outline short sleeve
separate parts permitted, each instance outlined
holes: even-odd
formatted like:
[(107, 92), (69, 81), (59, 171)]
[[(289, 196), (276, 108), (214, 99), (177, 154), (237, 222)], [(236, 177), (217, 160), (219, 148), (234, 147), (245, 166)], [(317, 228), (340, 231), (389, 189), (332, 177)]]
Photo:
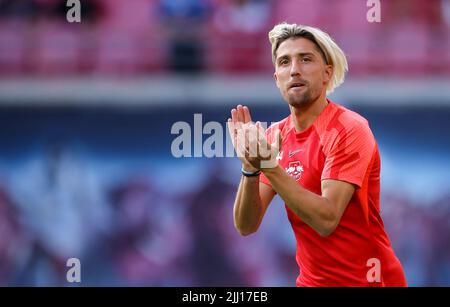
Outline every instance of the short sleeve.
[(325, 161), (321, 179), (331, 179), (345, 181), (361, 187), (370, 162), (374, 154), (376, 147), (375, 139), (367, 123), (355, 123), (350, 128), (341, 130), (337, 135), (329, 149), (325, 154)]

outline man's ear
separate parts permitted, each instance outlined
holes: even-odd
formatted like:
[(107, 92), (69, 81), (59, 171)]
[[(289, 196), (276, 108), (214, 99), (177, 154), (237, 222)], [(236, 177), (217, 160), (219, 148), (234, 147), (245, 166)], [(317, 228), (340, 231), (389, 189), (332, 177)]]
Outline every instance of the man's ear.
[(324, 80), (327, 84), (330, 81), (333, 74), (334, 69), (332, 65), (326, 65), (324, 73)]
[(277, 72), (274, 72), (274, 76), (275, 82), (277, 87), (280, 88), (278, 80), (276, 73)]

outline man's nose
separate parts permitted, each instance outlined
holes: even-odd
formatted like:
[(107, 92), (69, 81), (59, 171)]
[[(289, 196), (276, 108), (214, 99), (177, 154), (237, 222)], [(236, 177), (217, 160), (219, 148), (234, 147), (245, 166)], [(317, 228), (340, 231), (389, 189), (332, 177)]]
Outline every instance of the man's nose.
[(290, 72), (291, 76), (297, 76), (301, 75), (301, 72), (300, 61), (296, 60), (293, 60), (291, 65), (291, 69)]

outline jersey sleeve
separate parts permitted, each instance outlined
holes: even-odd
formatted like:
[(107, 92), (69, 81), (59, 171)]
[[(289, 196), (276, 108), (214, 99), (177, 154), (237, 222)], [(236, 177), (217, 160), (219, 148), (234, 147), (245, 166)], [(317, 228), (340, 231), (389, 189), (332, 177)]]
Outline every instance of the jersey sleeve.
[(367, 123), (357, 123), (347, 129), (343, 129), (339, 132), (326, 153), (324, 167), (322, 172), (321, 179), (331, 179), (349, 182), (359, 187), (361, 187), (369, 165), (376, 148), (375, 139)]

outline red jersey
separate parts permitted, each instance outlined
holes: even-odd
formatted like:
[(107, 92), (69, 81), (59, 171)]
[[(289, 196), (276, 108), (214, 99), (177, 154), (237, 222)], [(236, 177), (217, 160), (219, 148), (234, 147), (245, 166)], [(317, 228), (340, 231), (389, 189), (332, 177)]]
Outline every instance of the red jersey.
[[(323, 237), (305, 223), (286, 206), (287, 214), (296, 238), (296, 259), (301, 271), (296, 282), (297, 286), (406, 286), (406, 282), (401, 264), (394, 253), (384, 227), (380, 214), (379, 200), (380, 186), (380, 157), (377, 145), (366, 119), (356, 113), (328, 100), (328, 105), (309, 128), (299, 133), (295, 129), (291, 115), (268, 128), (266, 134), (268, 141), (272, 143), (275, 130), (280, 129), (283, 142), (277, 161), (298, 184), (321, 196), (321, 180), (328, 179), (345, 181), (354, 185), (356, 189), (342, 216), (338, 226), (332, 234), (327, 237)], [(373, 258), (378, 261), (379, 275), (378, 281), (367, 276), (374, 276), (371, 271), (375, 266)], [(269, 180), (262, 173), (260, 181), (270, 186)]]

